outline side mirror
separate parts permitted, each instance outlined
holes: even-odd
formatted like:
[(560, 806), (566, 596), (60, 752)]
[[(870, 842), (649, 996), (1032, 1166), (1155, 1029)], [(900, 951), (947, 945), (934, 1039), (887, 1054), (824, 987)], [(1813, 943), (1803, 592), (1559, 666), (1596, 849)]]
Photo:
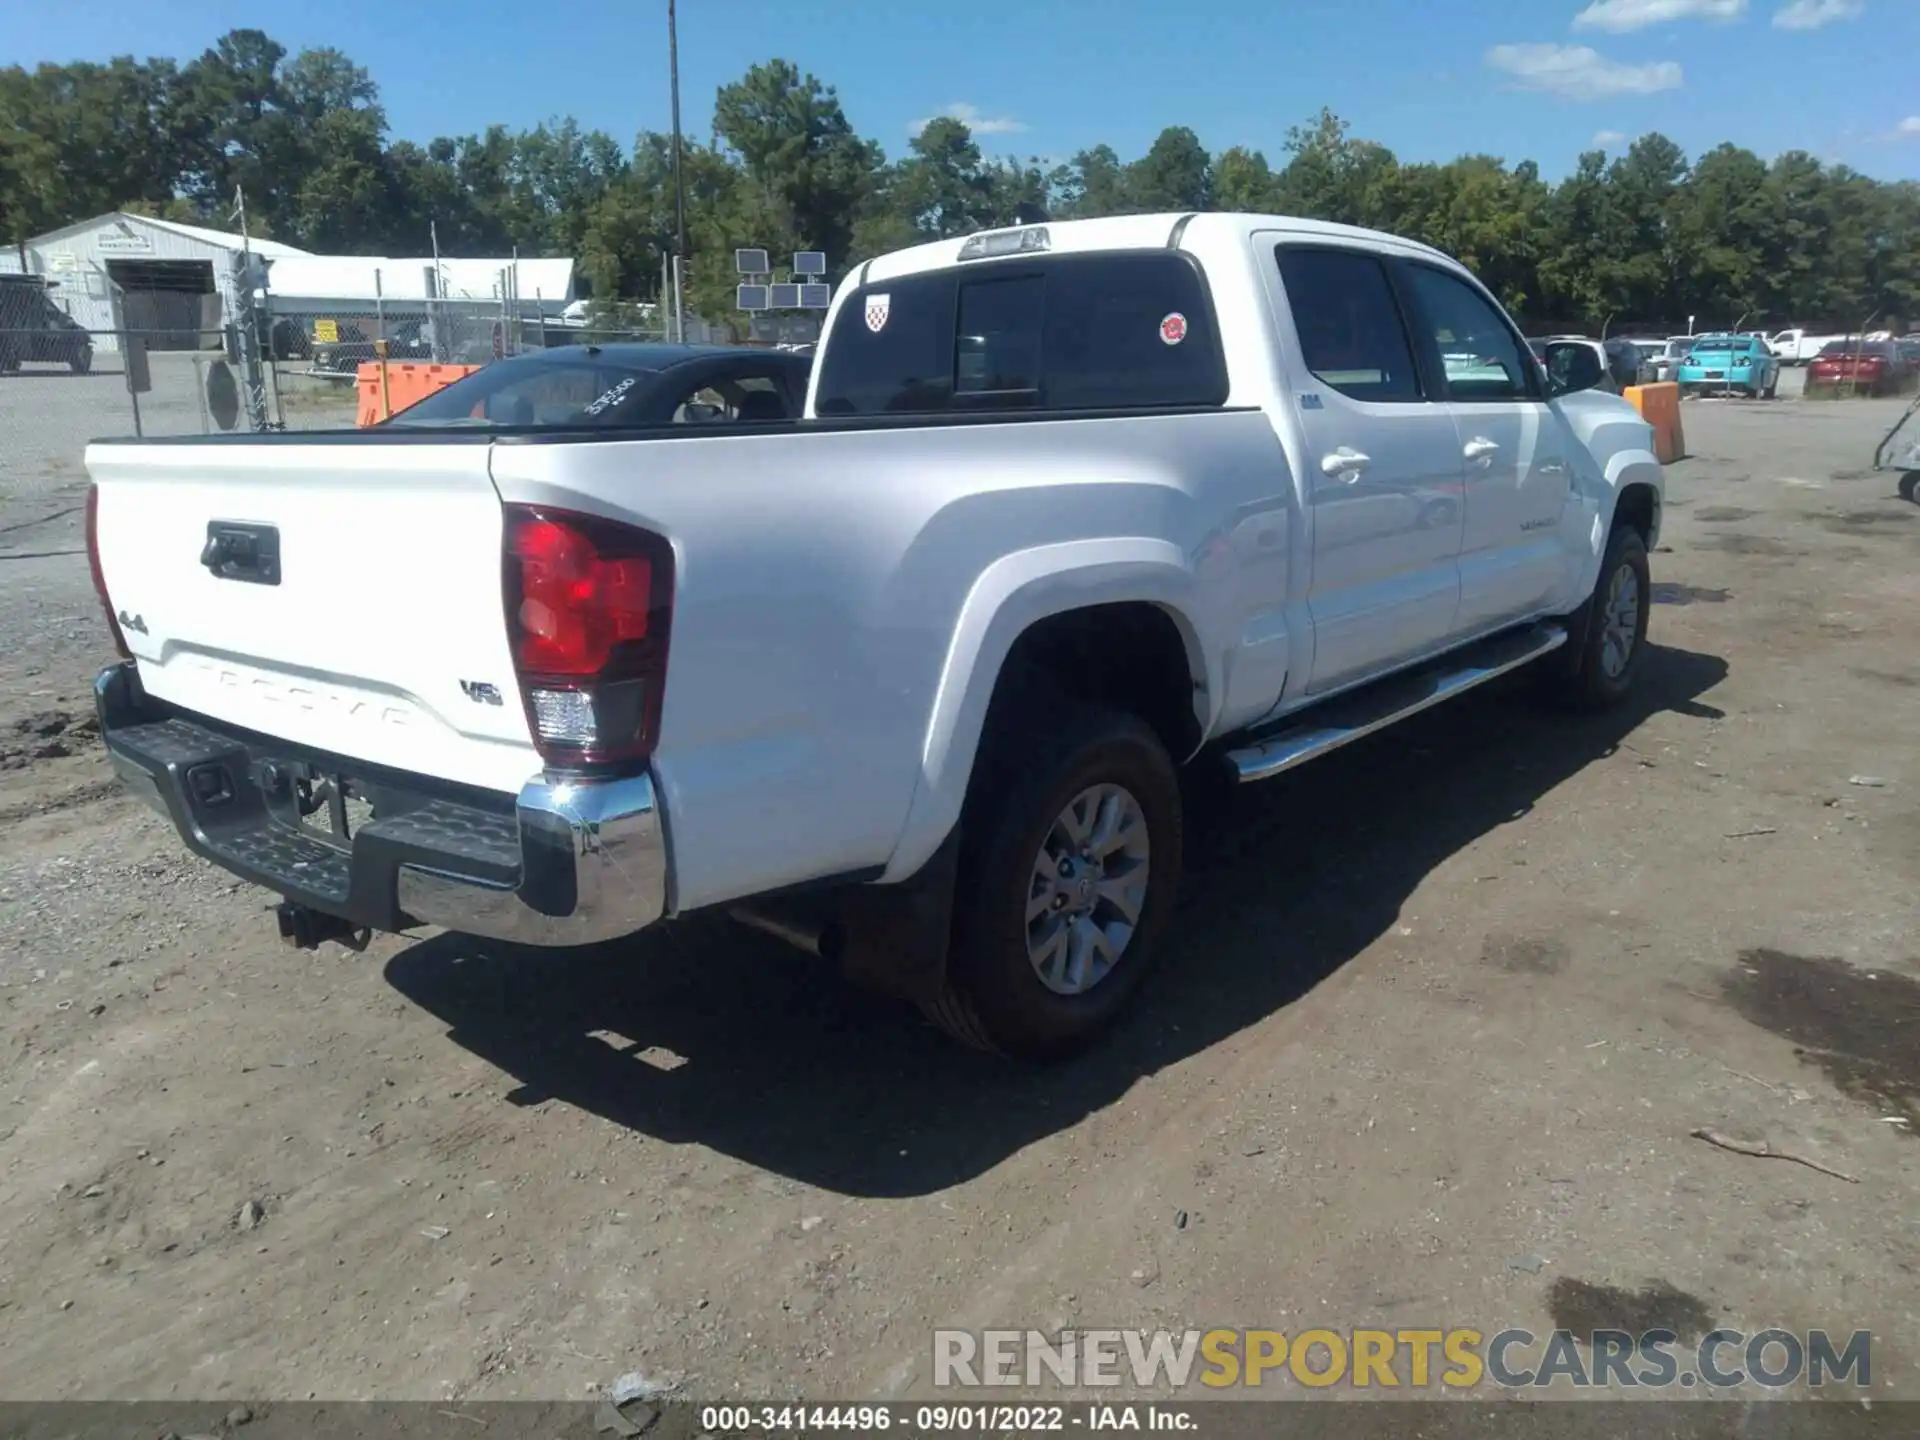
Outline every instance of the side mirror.
[(1558, 396), (1599, 387), (1606, 381), (1606, 372), (1598, 354), (1589, 345), (1567, 342), (1553, 342), (1546, 347), (1545, 363), (1552, 394)]

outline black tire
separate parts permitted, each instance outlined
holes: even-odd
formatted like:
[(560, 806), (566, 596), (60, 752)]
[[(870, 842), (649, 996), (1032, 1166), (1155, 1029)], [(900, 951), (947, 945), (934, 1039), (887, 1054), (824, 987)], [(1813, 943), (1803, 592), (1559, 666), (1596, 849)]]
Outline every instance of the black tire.
[(1777, 396), (1779, 380), (1779, 376), (1777, 372), (1765, 389), (1763, 398), (1770, 401), (1775, 400)]
[[(963, 827), (946, 992), (923, 1008), (931, 1020), (965, 1044), (1027, 1060), (1057, 1059), (1085, 1047), (1109, 1027), (1125, 1009), (1150, 969), (1159, 936), (1172, 912), (1181, 875), (1183, 828), (1180, 788), (1173, 763), (1154, 731), (1137, 716), (1057, 698), (999, 718), (984, 741)], [(1037, 862), (1062, 812), (1089, 788), (1100, 785), (1121, 786), (1137, 803), (1147, 842), (1147, 883), (1135, 928), (1108, 972), (1079, 994), (1059, 994), (1042, 981), (1029, 954), (1027, 911)]]
[(91, 348), (83, 348), (70, 358), (69, 363), (72, 373), (76, 375), (84, 375), (90, 372), (92, 358)]
[[(1609, 538), (1593, 593), (1571, 620), (1570, 654), (1550, 672), (1552, 697), (1567, 708), (1584, 711), (1603, 710), (1621, 702), (1630, 691), (1644, 652), (1652, 597), (1649, 558), (1641, 533), (1626, 524), (1616, 524)], [(1639, 599), (1624, 664), (1614, 670), (1608, 657), (1607, 609), (1616, 574), (1629, 573)]]

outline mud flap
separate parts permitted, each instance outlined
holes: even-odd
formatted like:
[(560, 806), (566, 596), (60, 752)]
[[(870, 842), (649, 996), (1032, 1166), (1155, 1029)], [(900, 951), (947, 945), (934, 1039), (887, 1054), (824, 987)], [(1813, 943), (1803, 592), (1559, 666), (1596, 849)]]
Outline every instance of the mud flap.
[(847, 983), (920, 1005), (944, 994), (958, 862), (958, 826), (918, 873), (904, 881), (889, 885), (841, 882), (786, 891), (730, 907), (733, 918), (749, 927), (771, 935), (836, 965)]
[(845, 894), (839, 917), (843, 930), (842, 973), (851, 984), (916, 1003), (936, 999), (945, 989), (959, 851), (958, 825), (918, 872), (903, 883), (857, 887)]

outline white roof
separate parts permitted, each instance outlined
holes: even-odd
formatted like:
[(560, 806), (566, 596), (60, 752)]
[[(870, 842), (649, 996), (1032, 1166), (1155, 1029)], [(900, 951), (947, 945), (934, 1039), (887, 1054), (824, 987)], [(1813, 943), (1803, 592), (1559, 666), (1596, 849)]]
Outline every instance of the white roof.
[[(240, 235), (148, 216), (116, 211), (65, 226), (28, 240), (28, 246), (36, 248), (46, 243), (112, 224), (139, 225), (233, 251), (241, 250), (243, 242)], [(309, 253), (297, 247), (265, 239), (253, 239), (248, 243), (255, 254), (269, 259), (287, 256), (303, 256)]]
[[(154, 217), (128, 216), (126, 218), (188, 238), (237, 250), (243, 247), (242, 237), (236, 233), (225, 232)], [(304, 256), (312, 253), (295, 246), (266, 239), (253, 238), (244, 242), (255, 254), (268, 259), (290, 256)]]
[[(1189, 236), (1232, 234), (1244, 235), (1263, 230), (1279, 230), (1414, 252), (1455, 263), (1426, 244), (1384, 232), (1301, 217), (1242, 213), (1169, 212), (1160, 214), (1108, 217), (1086, 220), (1037, 222), (1048, 232), (1051, 254), (1079, 251), (1166, 248), (1176, 225), (1187, 222)], [(968, 235), (926, 243), (876, 258), (869, 269), (855, 273), (864, 283), (958, 264), (960, 249)], [(1011, 233), (1034, 227), (1015, 225), (977, 233)]]
[[(431, 257), (364, 257), (298, 255), (277, 259), (269, 271), (269, 287), (278, 296), (317, 299), (371, 299), (378, 292), (383, 299), (422, 300), (428, 298), (426, 275), (436, 264)], [(512, 257), (494, 258), (442, 258), (439, 263), (442, 291), (446, 298), (492, 299), (498, 297), (503, 272), (516, 269)], [(563, 303), (569, 298), (575, 264), (571, 259), (521, 259), (517, 262), (517, 290), (522, 301), (542, 300)]]

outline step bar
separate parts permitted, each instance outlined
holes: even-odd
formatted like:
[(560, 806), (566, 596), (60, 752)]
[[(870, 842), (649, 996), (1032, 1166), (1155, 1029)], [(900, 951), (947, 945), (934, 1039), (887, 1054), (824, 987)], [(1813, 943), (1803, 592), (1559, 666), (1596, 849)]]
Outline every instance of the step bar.
[(1241, 784), (1269, 779), (1496, 678), (1562, 647), (1569, 638), (1564, 626), (1544, 622), (1522, 631), (1510, 632), (1451, 653), (1407, 675), (1391, 677), (1330, 700), (1300, 718), (1290, 717), (1285, 728), (1226, 751), (1225, 758)]

